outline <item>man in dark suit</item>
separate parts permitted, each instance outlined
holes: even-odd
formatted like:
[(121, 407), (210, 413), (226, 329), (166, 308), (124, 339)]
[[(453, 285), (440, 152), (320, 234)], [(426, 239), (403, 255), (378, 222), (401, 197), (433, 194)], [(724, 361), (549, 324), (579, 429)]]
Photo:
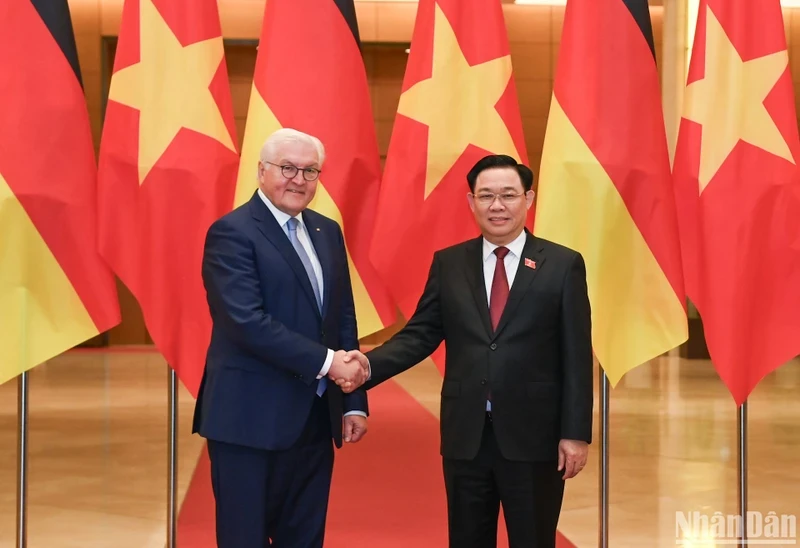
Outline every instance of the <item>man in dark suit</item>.
[[(217, 538), (219, 548), (322, 548), (333, 461), (332, 438), (337, 448), (345, 441), (356, 442), (366, 433), (367, 399), (364, 389), (353, 391), (366, 379), (366, 371), (356, 362), (344, 363), (345, 350), (358, 349), (355, 309), (342, 231), (336, 222), (306, 208), (314, 196), (326, 152), (318, 139), (294, 130), (281, 129), (265, 142), (258, 167), (259, 188), (250, 201), (215, 222), (208, 231), (202, 269), (213, 326), (204, 374), (196, 406), (193, 431), (207, 438), (216, 508)], [(340, 380), (348, 393), (327, 378), (327, 374)]]
[[(511, 548), (553, 548), (566, 478), (574, 477), (585, 465), (592, 433), (593, 371), (590, 310), (584, 261), (580, 253), (532, 235), (523, 227), (533, 200), (533, 172), (510, 157), (492, 155), (479, 160), (467, 177), (470, 188), (468, 200), (483, 236), (436, 252), (424, 292), (409, 323), (386, 343), (367, 354), (372, 376), (364, 387), (371, 388), (424, 360), (445, 340), (446, 362), (441, 397), (441, 449), (448, 506), (450, 547), (455, 548), (488, 548), (496, 546), (499, 506), (502, 502)], [(354, 352), (348, 355), (366, 361)]]

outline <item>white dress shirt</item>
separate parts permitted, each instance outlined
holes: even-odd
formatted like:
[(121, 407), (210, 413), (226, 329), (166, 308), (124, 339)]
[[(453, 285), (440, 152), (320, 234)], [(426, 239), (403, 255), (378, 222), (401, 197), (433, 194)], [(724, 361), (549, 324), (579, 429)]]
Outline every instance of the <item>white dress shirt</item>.
[[(517, 238), (504, 247), (509, 248), (509, 252), (504, 259), (504, 263), (510, 291), (516, 274), (526, 241), (526, 234), (524, 229)], [(499, 246), (487, 241), (484, 237), (483, 242), (483, 266), (485, 286), (487, 298), (487, 303), (491, 303), (491, 290), (497, 259), (494, 250)], [(486, 406), (487, 411), (491, 411), (491, 402), (487, 401)]]

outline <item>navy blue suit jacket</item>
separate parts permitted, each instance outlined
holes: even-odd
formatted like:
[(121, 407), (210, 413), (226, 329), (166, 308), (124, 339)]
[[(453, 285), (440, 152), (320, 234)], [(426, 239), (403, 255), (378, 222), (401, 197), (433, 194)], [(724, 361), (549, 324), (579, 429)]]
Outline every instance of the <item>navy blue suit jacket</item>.
[[(202, 270), (213, 326), (204, 373), (195, 409), (193, 431), (208, 439), (268, 450), (283, 450), (291, 447), (301, 434), (315, 398), (318, 383), (317, 376), (325, 361), (328, 349), (359, 349), (353, 296), (342, 230), (335, 221), (307, 209), (302, 215), (323, 271), (323, 310), (321, 315), (307, 273), (283, 229), (256, 192), (251, 200), (216, 221), (207, 232)], [(337, 448), (342, 446), (342, 414), (356, 410), (368, 412), (366, 392), (361, 389), (345, 395), (337, 385), (329, 380), (327, 388), (333, 438)]]

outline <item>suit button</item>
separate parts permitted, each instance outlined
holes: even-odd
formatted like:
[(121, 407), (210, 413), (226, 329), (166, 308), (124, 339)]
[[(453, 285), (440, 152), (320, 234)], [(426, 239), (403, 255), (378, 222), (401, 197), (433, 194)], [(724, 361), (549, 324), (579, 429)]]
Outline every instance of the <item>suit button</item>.
[(492, 350), (496, 350), (497, 346), (497, 344), (496, 343), (492, 343), (490, 346), (490, 347)]
[(486, 385), (487, 383), (488, 382), (484, 379), (481, 380), (481, 385)]
[(299, 379), (303, 379), (304, 378), (302, 374), (301, 374), (297, 375), (298, 380)]
[(323, 331), (321, 331), (320, 336), (323, 340), (325, 336), (325, 332)]

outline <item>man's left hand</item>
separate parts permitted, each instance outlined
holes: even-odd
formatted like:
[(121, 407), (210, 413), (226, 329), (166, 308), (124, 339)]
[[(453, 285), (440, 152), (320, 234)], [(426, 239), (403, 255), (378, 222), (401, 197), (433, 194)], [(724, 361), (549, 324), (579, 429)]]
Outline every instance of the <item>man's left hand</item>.
[(358, 442), (366, 433), (368, 428), (367, 425), (367, 420), (365, 417), (358, 415), (349, 415), (344, 417), (344, 428), (343, 437), (345, 442), (352, 443)]
[(563, 439), (559, 442), (558, 451), (559, 455), (558, 460), (558, 471), (564, 470), (563, 480), (575, 477), (585, 466), (588, 456), (588, 443), (584, 441)]

